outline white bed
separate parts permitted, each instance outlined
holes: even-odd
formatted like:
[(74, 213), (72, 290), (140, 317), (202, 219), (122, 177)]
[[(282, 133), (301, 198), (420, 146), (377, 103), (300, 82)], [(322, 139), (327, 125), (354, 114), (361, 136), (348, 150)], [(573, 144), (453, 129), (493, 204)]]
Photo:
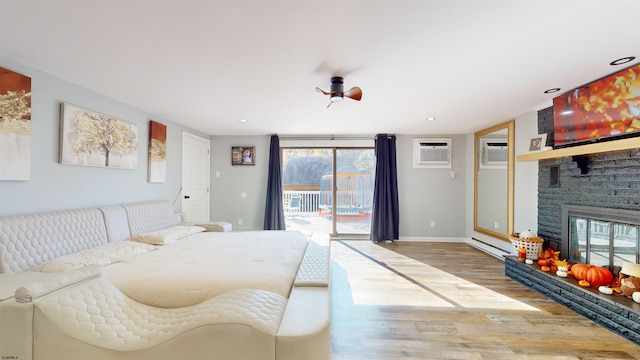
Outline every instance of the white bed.
[(234, 232), (200, 232), (196, 229), (175, 228), (175, 218), (168, 203), (164, 202), (143, 203), (0, 218), (0, 338), (0, 356), (21, 359), (89, 358), (94, 359), (271, 359), (276, 360), (329, 359), (329, 244), (327, 235), (280, 231)]

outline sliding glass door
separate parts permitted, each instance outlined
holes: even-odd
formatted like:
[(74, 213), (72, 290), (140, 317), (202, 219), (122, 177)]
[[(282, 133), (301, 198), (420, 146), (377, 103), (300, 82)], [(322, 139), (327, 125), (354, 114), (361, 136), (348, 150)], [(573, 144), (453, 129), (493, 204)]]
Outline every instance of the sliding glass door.
[(316, 232), (334, 233), (330, 222), (319, 215), (319, 210), (325, 200), (320, 199), (327, 196), (327, 192), (321, 193), (321, 180), (326, 173), (332, 173), (334, 153), (333, 148), (281, 148), (283, 172), (282, 170), (283, 201), (285, 216), (285, 222), (287, 230), (298, 230)]
[(324, 232), (337, 236), (344, 235), (368, 235), (370, 230), (370, 221), (375, 165), (373, 148), (314, 147), (316, 148), (288, 147), (282, 149), (284, 210), (287, 229), (294, 230)]

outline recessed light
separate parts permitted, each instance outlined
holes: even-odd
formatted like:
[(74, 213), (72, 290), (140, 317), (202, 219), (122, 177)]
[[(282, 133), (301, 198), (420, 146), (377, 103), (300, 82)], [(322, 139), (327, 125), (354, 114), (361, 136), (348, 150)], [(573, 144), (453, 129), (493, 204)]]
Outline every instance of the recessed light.
[(561, 111), (561, 115), (569, 115), (573, 113), (573, 111), (571, 110), (567, 110), (562, 112)]
[(557, 92), (561, 90), (560, 88), (550, 88), (552, 89), (545, 90), (544, 93), (547, 94), (553, 93)]
[(635, 60), (635, 56), (628, 56), (630, 57), (625, 57), (615, 60), (610, 63), (611, 66), (614, 66), (624, 64), (632, 61)]
[(426, 118), (426, 120), (431, 121), (435, 120), (437, 118), (434, 116), (430, 116)]
[(239, 122), (241, 123), (245, 123), (248, 121), (245, 119), (239, 119)]

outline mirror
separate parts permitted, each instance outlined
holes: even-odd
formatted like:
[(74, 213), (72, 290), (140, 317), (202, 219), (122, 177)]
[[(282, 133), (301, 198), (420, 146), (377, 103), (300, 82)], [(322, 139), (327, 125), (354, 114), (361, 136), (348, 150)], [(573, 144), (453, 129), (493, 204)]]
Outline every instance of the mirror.
[(513, 193), (514, 181), (514, 153), (515, 121), (511, 120), (504, 123), (476, 132), (474, 143), (474, 230), (481, 233), (500, 239), (508, 241), (508, 234), (513, 232), (514, 197)]

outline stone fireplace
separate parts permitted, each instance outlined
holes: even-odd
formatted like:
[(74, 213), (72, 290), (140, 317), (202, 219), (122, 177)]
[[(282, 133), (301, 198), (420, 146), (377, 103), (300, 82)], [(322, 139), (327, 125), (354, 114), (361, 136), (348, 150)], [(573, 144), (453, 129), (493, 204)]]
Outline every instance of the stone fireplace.
[[(623, 261), (640, 262), (640, 148), (625, 150), (539, 160), (538, 185), (538, 235), (546, 240), (544, 246), (560, 252), (560, 256), (572, 261), (607, 266), (616, 274)], [(640, 305), (621, 295), (610, 296), (599, 293), (594, 287), (582, 288), (573, 277), (561, 278), (549, 273), (542, 272), (537, 265), (529, 265), (519, 262), (513, 255), (505, 258), (505, 274), (514, 279), (603, 326), (640, 345)], [(547, 145), (554, 145), (553, 107), (538, 111), (538, 133), (547, 133)]]
[[(623, 221), (632, 224), (637, 224), (640, 211), (640, 149), (629, 150), (575, 157), (564, 157), (539, 161), (538, 186), (538, 235), (546, 240), (545, 245), (561, 251), (561, 256), (569, 258), (568, 233), (563, 236), (563, 208), (572, 207), (593, 208), (598, 215), (610, 211), (630, 212), (631, 222)], [(538, 133), (547, 133), (547, 144), (552, 145), (554, 140), (553, 131), (553, 107), (538, 111)], [(600, 220), (613, 221), (607, 218)]]

